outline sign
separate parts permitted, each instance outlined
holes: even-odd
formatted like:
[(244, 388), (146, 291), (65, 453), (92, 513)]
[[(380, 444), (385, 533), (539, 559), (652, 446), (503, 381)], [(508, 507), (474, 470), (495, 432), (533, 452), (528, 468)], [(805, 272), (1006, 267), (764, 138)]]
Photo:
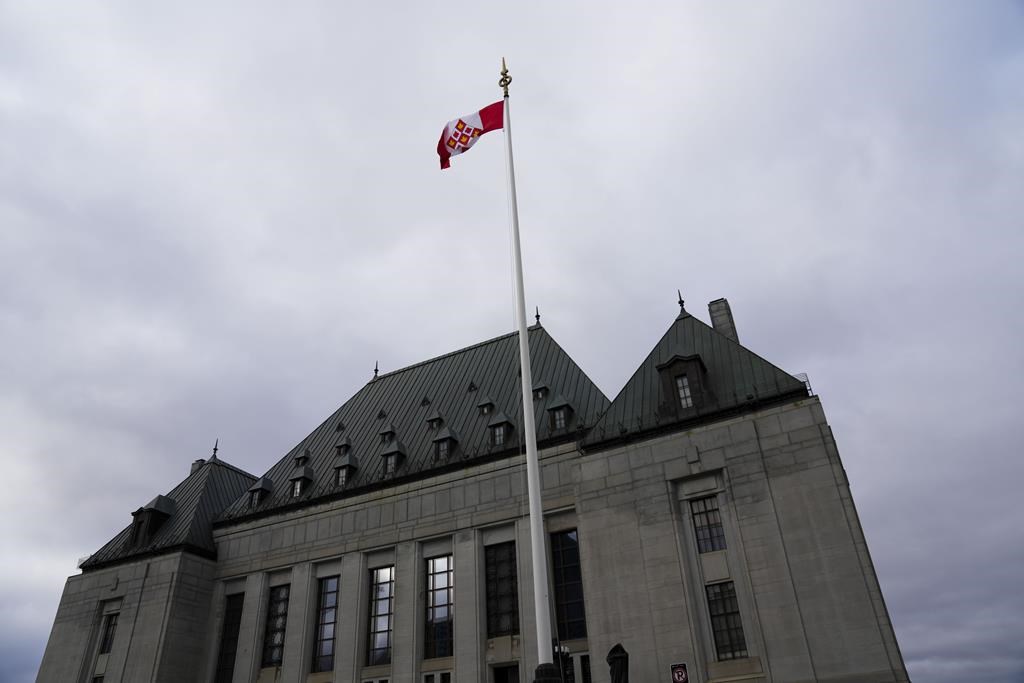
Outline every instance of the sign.
[(684, 663), (671, 664), (671, 683), (688, 683), (687, 665)]

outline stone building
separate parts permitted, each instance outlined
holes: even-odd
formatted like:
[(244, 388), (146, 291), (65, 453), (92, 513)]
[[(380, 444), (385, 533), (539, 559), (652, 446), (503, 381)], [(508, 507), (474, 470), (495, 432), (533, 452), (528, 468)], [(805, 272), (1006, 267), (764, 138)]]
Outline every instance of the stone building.
[[(186, 479), (132, 514), (132, 521), (67, 580), (37, 681), (110, 683), (123, 681), (454, 683), (530, 681), (539, 656), (536, 650), (516, 334), (510, 334), (374, 378), (258, 479), (214, 457), (194, 462)], [(740, 345), (727, 301), (710, 303), (710, 326), (682, 310), (613, 401), (609, 401), (539, 323), (530, 329), (534, 411), (541, 461), (556, 658), (566, 681), (609, 683), (606, 655), (617, 642), (626, 647), (632, 681), (669, 681), (673, 665), (685, 664), (691, 681), (882, 683), (908, 679), (832, 434), (818, 398), (803, 383)]]

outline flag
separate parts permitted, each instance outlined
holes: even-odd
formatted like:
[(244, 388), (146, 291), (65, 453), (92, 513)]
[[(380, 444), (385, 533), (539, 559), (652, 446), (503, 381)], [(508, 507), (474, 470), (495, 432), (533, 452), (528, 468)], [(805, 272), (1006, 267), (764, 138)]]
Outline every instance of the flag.
[(463, 153), (475, 144), (480, 135), (494, 130), (503, 129), (503, 102), (500, 101), (485, 107), (479, 111), (451, 121), (445, 127), (438, 142), (437, 151), (440, 158), (440, 168), (444, 169), (450, 166), (450, 157)]

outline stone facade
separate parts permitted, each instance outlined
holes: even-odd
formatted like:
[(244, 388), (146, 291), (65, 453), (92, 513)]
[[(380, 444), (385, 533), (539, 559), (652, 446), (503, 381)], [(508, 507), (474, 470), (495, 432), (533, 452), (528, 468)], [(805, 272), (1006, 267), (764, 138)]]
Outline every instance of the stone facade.
[[(524, 457), (514, 453), (331, 500), (320, 500), (267, 515), (220, 522), (212, 529), (216, 560), (178, 552), (93, 570), (68, 580), (39, 675), (38, 681), (175, 681), (216, 681), (223, 657), (227, 596), (243, 594), (231, 680), (240, 683), (288, 682), (478, 683), (506, 675), (495, 667), (518, 665), (519, 681), (530, 681), (537, 663)], [(805, 395), (599, 446), (567, 441), (540, 450), (547, 532), (577, 531), (586, 635), (558, 643), (576, 681), (610, 682), (606, 654), (618, 642), (628, 651), (632, 681), (668, 681), (672, 664), (686, 663), (691, 681), (879, 683), (908, 680), (835, 443), (818, 398)], [(451, 656), (425, 659), (426, 558), (450, 555), (454, 565), (454, 644)], [(515, 542), (519, 633), (488, 638), (485, 546)], [(372, 569), (394, 566), (391, 663), (368, 666)], [(339, 577), (330, 671), (312, 674), (320, 610), (319, 579)], [(280, 664), (263, 667), (272, 587), (290, 586)], [(743, 646), (722, 650), (711, 614), (711, 596), (733, 591)], [(699, 505), (716, 505), (721, 521), (715, 548), (698, 547), (694, 516)], [(109, 654), (97, 654), (105, 612), (119, 612), (116, 634)]]

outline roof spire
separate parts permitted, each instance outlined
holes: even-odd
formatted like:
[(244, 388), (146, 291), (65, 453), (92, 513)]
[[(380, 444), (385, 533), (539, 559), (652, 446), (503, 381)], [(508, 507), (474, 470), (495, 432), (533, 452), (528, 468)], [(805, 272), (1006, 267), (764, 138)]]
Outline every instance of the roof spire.
[(217, 455), (219, 444), (219, 438), (218, 436), (215, 440), (215, 444), (212, 450), (211, 460), (215, 460), (217, 459)]
[(678, 299), (678, 303), (680, 307), (681, 311), (685, 311), (684, 302), (684, 301), (681, 294), (681, 290), (677, 289)]
[(378, 361), (375, 361), (374, 374), (373, 378), (375, 381), (378, 377), (379, 370)]
[(536, 313), (535, 317), (537, 325), (540, 325), (540, 321), (539, 306), (535, 308)]

